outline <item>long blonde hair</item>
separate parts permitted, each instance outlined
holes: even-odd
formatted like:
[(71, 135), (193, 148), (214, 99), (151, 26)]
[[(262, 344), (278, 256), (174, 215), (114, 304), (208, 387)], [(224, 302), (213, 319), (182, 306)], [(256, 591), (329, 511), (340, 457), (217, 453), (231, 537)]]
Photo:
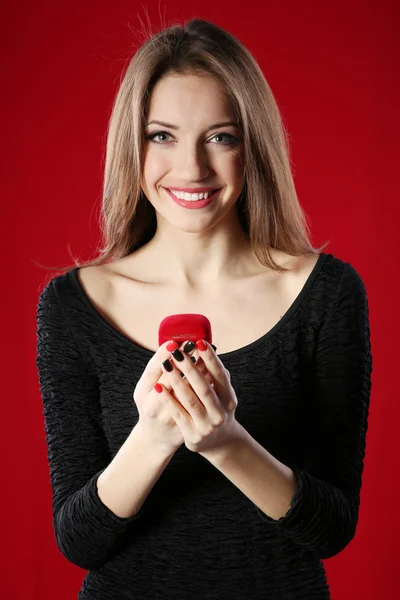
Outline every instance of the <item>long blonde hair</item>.
[(122, 258), (140, 248), (154, 236), (157, 224), (155, 210), (141, 190), (142, 156), (144, 131), (151, 92), (156, 82), (168, 74), (193, 74), (214, 76), (230, 100), (243, 137), (245, 157), (245, 185), (236, 204), (241, 225), (259, 261), (265, 266), (277, 271), (291, 270), (275, 263), (269, 251), (269, 246), (294, 256), (320, 253), (330, 241), (316, 249), (311, 245), (306, 215), (299, 203), (291, 171), (289, 140), (277, 103), (260, 67), (248, 49), (233, 35), (216, 25), (205, 20), (194, 18), (183, 25), (175, 24), (149, 36), (133, 56), (124, 75), (114, 102), (108, 128), (100, 225), (104, 245), (95, 258), (84, 262), (75, 259), (74, 264), (66, 267), (42, 267), (63, 272), (75, 267), (100, 265)]

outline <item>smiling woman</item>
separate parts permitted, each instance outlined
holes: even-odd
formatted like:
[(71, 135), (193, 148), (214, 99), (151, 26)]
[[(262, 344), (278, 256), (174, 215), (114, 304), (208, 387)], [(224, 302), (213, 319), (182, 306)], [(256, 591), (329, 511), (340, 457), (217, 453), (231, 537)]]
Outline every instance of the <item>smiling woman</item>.
[[(235, 115), (226, 93), (215, 77), (203, 75), (170, 75), (163, 76), (154, 86), (149, 105), (148, 115), (149, 123), (146, 128), (142, 188), (146, 196), (156, 210), (158, 229), (163, 223), (163, 230), (171, 228), (193, 233), (205, 232), (212, 228), (214, 237), (227, 235), (237, 240), (243, 232), (237, 215), (236, 202), (244, 187), (244, 146), (239, 126), (235, 124)], [(156, 130), (155, 126), (161, 123), (174, 132)], [(168, 116), (162, 121), (152, 118), (161, 114)], [(174, 203), (166, 202), (165, 190)], [(164, 141), (154, 141), (156, 136), (163, 137)], [(202, 190), (207, 193), (207, 197), (199, 196)], [(174, 205), (178, 206), (187, 210), (175, 210)], [(165, 121), (176, 123), (168, 126)], [(209, 125), (211, 117), (215, 124)], [(175, 234), (174, 238), (178, 244), (178, 239)], [(179, 239), (180, 247), (183, 240)]]
[[(108, 131), (102, 207), (100, 224), (103, 240), (98, 256), (88, 261), (77, 261), (66, 267), (46, 267), (52, 270), (67, 271), (76, 266), (87, 267), (106, 264), (126, 257), (155, 240), (161, 224), (189, 232), (198, 233), (217, 224), (219, 233), (232, 226), (232, 238), (241, 240), (243, 234), (259, 265), (281, 274), (291, 269), (289, 261), (278, 260), (277, 249), (284, 257), (311, 256), (319, 254), (329, 242), (315, 249), (310, 242), (307, 218), (298, 200), (290, 167), (288, 136), (271, 88), (253, 56), (239, 40), (215, 24), (199, 19), (194, 19), (183, 25), (174, 25), (149, 37), (137, 51), (127, 68), (115, 100)], [(177, 205), (163, 188), (205, 188), (219, 188), (218, 201), (198, 204), (195, 211), (186, 197)]]
[[(140, 47), (128, 66), (115, 101), (108, 131), (102, 212), (103, 250), (98, 258), (66, 268), (42, 290), (37, 309), (38, 366), (43, 402), (53, 498), (53, 522), (58, 546), (69, 561), (89, 570), (79, 596), (80, 600), (170, 598), (177, 600), (289, 598), (327, 600), (330, 596), (322, 559), (337, 555), (353, 539), (357, 523), (372, 370), (367, 299), (364, 283), (352, 265), (316, 249), (310, 243), (305, 215), (298, 201), (292, 177), (286, 133), (272, 92), (255, 59), (239, 40), (211, 22), (195, 19), (160, 31)], [(214, 347), (206, 340), (188, 340), (179, 349), (174, 338), (158, 346), (158, 327), (164, 318), (178, 313), (206, 315), (211, 325)]]

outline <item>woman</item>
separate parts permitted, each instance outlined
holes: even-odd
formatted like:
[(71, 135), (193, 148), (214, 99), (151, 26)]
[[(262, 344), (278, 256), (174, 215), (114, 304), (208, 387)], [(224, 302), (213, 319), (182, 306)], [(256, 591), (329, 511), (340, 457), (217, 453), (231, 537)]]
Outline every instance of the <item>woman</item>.
[[(331, 598), (322, 560), (337, 555), (354, 538), (358, 516), (372, 372), (367, 296), (363, 281), (352, 265), (311, 246), (305, 216), (298, 202), (290, 169), (287, 138), (274, 97), (255, 59), (237, 39), (212, 23), (196, 19), (161, 31), (142, 45), (131, 61), (116, 98), (109, 128), (102, 213), (105, 247), (98, 258), (70, 268), (47, 284), (38, 301), (38, 366), (43, 403), (53, 499), (53, 520), (58, 546), (68, 560), (88, 571), (78, 597), (83, 600), (121, 598), (226, 599)], [(179, 313), (202, 313), (210, 319), (215, 347), (206, 342), (178, 345), (170, 341), (158, 347), (158, 325), (165, 316)]]

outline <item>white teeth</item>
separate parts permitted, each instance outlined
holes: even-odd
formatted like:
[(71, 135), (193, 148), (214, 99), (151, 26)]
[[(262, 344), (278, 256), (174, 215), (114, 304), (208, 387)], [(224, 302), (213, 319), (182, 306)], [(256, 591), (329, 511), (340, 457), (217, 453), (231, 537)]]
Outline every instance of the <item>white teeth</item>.
[(173, 190), (168, 190), (172, 193), (178, 198), (181, 199), (188, 201), (195, 201), (203, 199), (206, 199), (212, 194), (210, 193), (191, 194), (189, 193), (181, 192)]

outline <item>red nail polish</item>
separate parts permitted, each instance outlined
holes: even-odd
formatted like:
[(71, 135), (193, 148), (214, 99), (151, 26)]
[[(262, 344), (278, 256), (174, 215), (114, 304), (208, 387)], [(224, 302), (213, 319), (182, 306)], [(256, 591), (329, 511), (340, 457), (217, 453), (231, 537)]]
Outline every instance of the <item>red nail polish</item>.
[(207, 350), (207, 346), (203, 340), (198, 340), (196, 343), (196, 347), (201, 351), (203, 351)]
[(175, 341), (170, 341), (167, 345), (166, 347), (168, 351), (172, 352), (173, 351), (179, 347), (178, 343)]
[(162, 384), (157, 383), (154, 385), (154, 389), (159, 393), (161, 393), (163, 390), (162, 386), (160, 385)]

